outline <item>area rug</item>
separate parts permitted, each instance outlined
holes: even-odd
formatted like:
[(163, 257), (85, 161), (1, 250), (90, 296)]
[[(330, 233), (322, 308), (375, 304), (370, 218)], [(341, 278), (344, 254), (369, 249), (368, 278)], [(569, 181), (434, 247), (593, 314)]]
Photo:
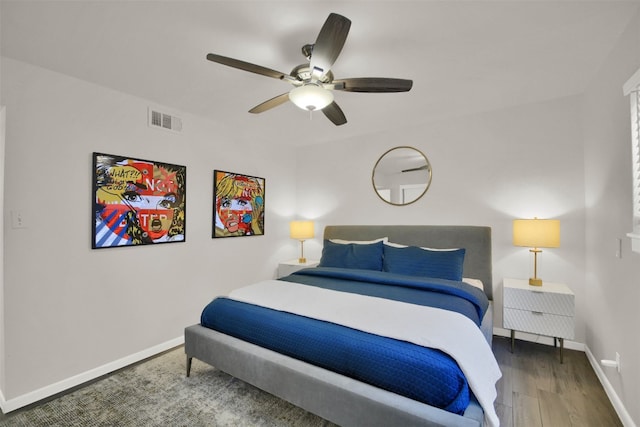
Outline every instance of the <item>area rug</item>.
[(0, 420), (0, 426), (58, 426), (62, 427), (85, 426), (272, 426), (334, 426), (327, 421), (194, 359), (190, 378), (185, 377), (185, 350), (180, 347), (141, 363), (129, 367), (52, 400), (10, 413)]

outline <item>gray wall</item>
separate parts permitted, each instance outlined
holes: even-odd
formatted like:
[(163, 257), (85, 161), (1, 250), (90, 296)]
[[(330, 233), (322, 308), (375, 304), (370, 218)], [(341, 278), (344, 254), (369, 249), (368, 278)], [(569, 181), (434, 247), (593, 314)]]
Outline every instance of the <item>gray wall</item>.
[[(539, 257), (539, 276), (544, 280), (566, 282), (576, 294), (577, 304), (576, 342), (584, 343), (585, 300), (584, 229), (584, 185), (583, 154), (580, 125), (581, 97), (571, 97), (545, 103), (530, 105), (434, 123), (426, 123), (394, 134), (372, 135), (360, 140), (341, 141), (330, 145), (315, 146), (299, 150), (297, 162), (306, 164), (305, 171), (299, 178), (298, 203), (305, 215), (318, 218), (321, 224), (340, 223), (390, 224), (407, 223), (489, 225), (493, 232), (494, 288), (496, 326), (502, 325), (502, 277), (528, 278), (532, 273), (532, 258), (527, 248), (513, 247), (512, 242), (512, 220), (516, 218), (557, 218), (561, 220), (561, 248), (545, 250)], [(433, 179), (426, 196), (411, 205), (399, 207), (383, 203), (374, 192), (371, 181), (371, 171), (379, 156), (394, 145), (409, 145), (418, 148), (428, 157), (433, 169)], [(320, 255), (320, 240), (306, 244), (308, 258)], [(304, 159), (317, 159), (312, 165)]]
[[(5, 340), (2, 357), (5, 364), (4, 399), (39, 397), (38, 388), (66, 386), (70, 377), (99, 372), (102, 366), (180, 342), (185, 326), (198, 322), (200, 311), (214, 297), (241, 285), (267, 277), (274, 277), (278, 261), (295, 257), (297, 243), (288, 238), (288, 221), (295, 213), (295, 180), (292, 154), (264, 141), (254, 144), (241, 141), (223, 124), (177, 112), (183, 119), (183, 132), (178, 134), (147, 127), (147, 101), (3, 57), (2, 68), (2, 92), (7, 114), (4, 212), (22, 211), (27, 228), (15, 229), (5, 220), (4, 320)], [(187, 165), (187, 242), (155, 246), (91, 250), (91, 152), (95, 151)], [(231, 239), (211, 239), (212, 179), (215, 168), (266, 178), (266, 235)]]
[[(5, 130), (6, 119), (5, 108), (0, 101), (0, 166), (3, 173), (0, 173), (0, 221), (4, 222), (4, 174)], [(5, 330), (4, 275), (4, 245), (0, 245), (0, 350), (5, 348)], [(4, 399), (2, 393), (5, 388), (5, 358), (2, 350), (0, 353), (0, 399)], [(4, 229), (0, 227), (0, 242), (4, 242)]]
[[(606, 367), (602, 373), (624, 405), (636, 425), (640, 425), (640, 341), (637, 336), (640, 323), (640, 254), (631, 252), (627, 233), (632, 231), (631, 140), (630, 132), (629, 99), (622, 94), (622, 86), (640, 67), (640, 14), (636, 14), (621, 37), (616, 49), (612, 52), (584, 97), (585, 178), (587, 215), (586, 220), (586, 261), (587, 265), (586, 302), (589, 312), (585, 334), (585, 341), (595, 360), (614, 359), (617, 351), (621, 357), (621, 372)], [(615, 256), (618, 237), (623, 241), (622, 259)]]

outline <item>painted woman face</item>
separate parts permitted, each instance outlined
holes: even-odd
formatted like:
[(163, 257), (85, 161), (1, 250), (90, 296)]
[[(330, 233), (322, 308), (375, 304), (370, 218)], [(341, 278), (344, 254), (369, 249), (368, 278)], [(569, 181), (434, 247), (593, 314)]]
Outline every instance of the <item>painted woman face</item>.
[(151, 239), (155, 241), (163, 237), (168, 231), (171, 226), (173, 220), (174, 208), (176, 205), (176, 195), (173, 193), (168, 193), (164, 195), (143, 195), (133, 191), (126, 191), (122, 196), (126, 201), (128, 206), (136, 211), (140, 227)]
[(243, 198), (229, 198), (225, 197), (220, 200), (218, 210), (218, 217), (225, 229), (231, 233), (234, 233), (240, 230), (244, 230), (246, 232), (250, 231), (250, 227), (252, 216), (253, 207), (249, 199)]

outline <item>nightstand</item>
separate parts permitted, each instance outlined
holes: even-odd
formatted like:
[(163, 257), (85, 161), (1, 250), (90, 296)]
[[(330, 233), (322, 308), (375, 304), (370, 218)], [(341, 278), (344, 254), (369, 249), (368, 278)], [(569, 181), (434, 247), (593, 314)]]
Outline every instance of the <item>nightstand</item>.
[(304, 263), (299, 263), (298, 259), (291, 260), (279, 263), (277, 273), (277, 277), (280, 278), (291, 274), (301, 269), (306, 268), (315, 267), (319, 264), (319, 260), (308, 260)]
[(503, 290), (503, 320), (504, 328), (511, 330), (511, 349), (513, 353), (515, 331), (519, 331), (553, 337), (555, 346), (558, 339), (560, 343), (560, 360), (563, 364), (563, 357), (564, 339), (574, 339), (574, 312), (575, 300), (574, 293), (563, 283), (544, 282), (542, 286), (530, 286), (528, 280), (504, 278)]

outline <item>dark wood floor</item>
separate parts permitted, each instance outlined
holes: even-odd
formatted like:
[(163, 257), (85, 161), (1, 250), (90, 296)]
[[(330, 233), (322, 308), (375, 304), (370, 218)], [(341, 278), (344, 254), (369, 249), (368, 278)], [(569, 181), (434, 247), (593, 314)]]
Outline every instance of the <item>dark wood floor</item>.
[[(620, 421), (602, 387), (585, 354), (579, 351), (565, 350), (563, 365), (559, 360), (559, 349), (551, 346), (516, 340), (514, 353), (510, 352), (510, 339), (502, 337), (493, 336), (493, 349), (503, 374), (497, 386), (496, 408), (502, 427), (565, 427), (574, 426), (587, 427), (592, 426), (596, 427), (623, 426)], [(0, 411), (0, 423), (12, 415), (5, 416)], [(22, 409), (22, 411), (38, 406), (40, 402)]]
[(564, 363), (560, 365), (559, 350), (551, 346), (516, 340), (513, 354), (509, 338), (493, 336), (493, 349), (503, 374), (497, 386), (496, 408), (501, 422), (501, 427), (552, 427), (579, 426), (584, 427), (623, 426), (620, 421), (584, 352), (564, 349)]

